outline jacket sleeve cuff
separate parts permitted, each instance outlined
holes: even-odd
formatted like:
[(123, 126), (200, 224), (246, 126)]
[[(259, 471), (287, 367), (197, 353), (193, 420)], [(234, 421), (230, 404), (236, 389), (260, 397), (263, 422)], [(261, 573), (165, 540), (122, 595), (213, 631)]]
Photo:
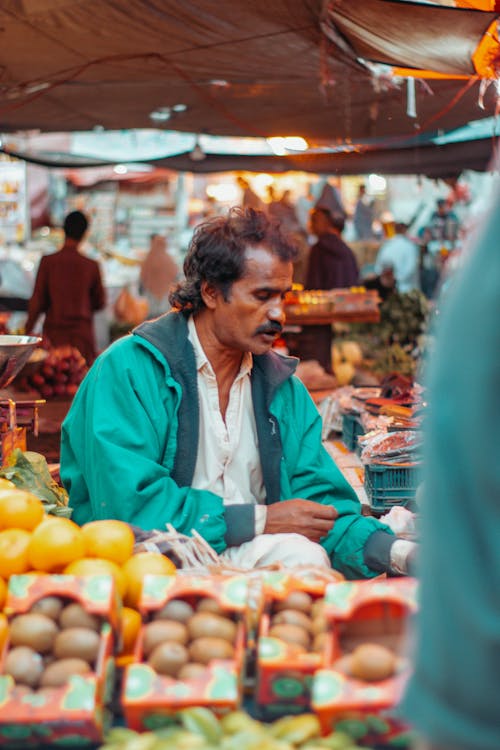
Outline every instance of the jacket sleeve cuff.
[(381, 573), (390, 571), (391, 567), (391, 548), (397, 538), (394, 535), (382, 530), (377, 530), (370, 535), (364, 547), (364, 561), (367, 567), (373, 570)]
[(250, 504), (236, 504), (225, 506), (224, 513), (227, 528), (225, 538), (226, 543), (228, 547), (238, 546), (245, 542), (249, 541), (255, 537), (255, 505)]

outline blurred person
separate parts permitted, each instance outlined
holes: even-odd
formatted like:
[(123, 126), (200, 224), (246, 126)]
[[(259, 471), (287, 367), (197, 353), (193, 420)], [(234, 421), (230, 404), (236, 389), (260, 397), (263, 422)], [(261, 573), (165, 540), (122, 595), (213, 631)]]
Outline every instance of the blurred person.
[(357, 285), (359, 278), (359, 268), (354, 254), (347, 244), (343, 241), (341, 236), (345, 223), (343, 214), (332, 214), (325, 208), (315, 208), (311, 213), (311, 231), (317, 238), (317, 242), (311, 247), (306, 285), (306, 289), (321, 289), (346, 288)]
[(384, 241), (379, 250), (375, 263), (375, 274), (380, 275), (387, 267), (392, 267), (396, 281), (397, 291), (403, 293), (420, 288), (419, 273), (419, 265), (420, 259), (418, 246), (406, 236), (407, 224), (397, 221), (394, 226), (395, 234)]
[(264, 213), (239, 208), (197, 227), (184, 263), (185, 278), (171, 294), (172, 311), (135, 329), (133, 333), (116, 341), (101, 354), (80, 387), (62, 427), (61, 478), (69, 493), (74, 520), (80, 524), (99, 518), (118, 518), (147, 530), (163, 528), (167, 522), (188, 536), (195, 530), (226, 560), (247, 568), (279, 561), (286, 565), (308, 564), (339, 568), (348, 578), (371, 577), (386, 571), (405, 572), (414, 544), (396, 537), (388, 525), (363, 515), (358, 497), (322, 445), (322, 420), (303, 383), (294, 374), (298, 362), (271, 351), (285, 321), (284, 298), (291, 285), (295, 248)]
[(38, 269), (33, 294), (30, 300), (25, 328), (27, 333), (32, 333), (40, 316), (44, 313), (43, 334), (52, 346), (71, 345), (78, 349), (89, 365), (94, 361), (96, 354), (93, 314), (106, 306), (106, 296), (98, 263), (82, 254), (79, 248), (88, 227), (88, 220), (81, 211), (73, 211), (66, 216), (64, 223), (65, 242), (59, 251), (42, 257)]
[(448, 250), (452, 248), (458, 237), (459, 225), (459, 221), (457, 216), (447, 203), (446, 199), (441, 198), (436, 201), (436, 209), (432, 214), (427, 229), (430, 241), (441, 243), (448, 243)]
[(336, 184), (332, 184), (327, 180), (325, 180), (318, 198), (313, 208), (324, 208), (332, 214), (341, 214), (345, 219), (347, 214), (344, 207), (338, 181), (336, 181)]
[(396, 280), (392, 266), (389, 266), (382, 269), (379, 275), (370, 275), (362, 279), (362, 285), (368, 290), (376, 290), (381, 300), (385, 301), (392, 295), (396, 288)]
[[(346, 288), (358, 283), (359, 271), (354, 254), (341, 238), (341, 233), (344, 227), (344, 217), (340, 214), (331, 215), (327, 208), (314, 208), (311, 213), (310, 220), (311, 232), (317, 237), (317, 241), (311, 248), (305, 282), (305, 289), (326, 290), (336, 288)], [(332, 326), (328, 324), (306, 325), (298, 336), (286, 338), (291, 353), (303, 360), (316, 360), (328, 374), (332, 372), (331, 350), (332, 338)]]
[(359, 188), (358, 198), (355, 206), (353, 218), (353, 224), (357, 240), (365, 240), (374, 239), (373, 225), (374, 217), (374, 201), (366, 192), (366, 187), (363, 183)]
[(169, 296), (170, 289), (175, 282), (179, 271), (176, 263), (167, 250), (166, 238), (157, 234), (152, 234), (150, 242), (150, 248), (141, 265), (139, 291), (147, 299), (149, 307), (149, 317), (156, 317), (170, 309)]
[(252, 189), (248, 181), (243, 176), (237, 176), (237, 183), (242, 191), (242, 195), (241, 206), (245, 208), (251, 208), (255, 210), (263, 210), (265, 207), (262, 200), (260, 198)]
[(469, 244), (472, 251), (451, 283), (440, 312), (436, 343), (427, 378), (429, 410), (426, 420), (425, 454), (421, 508), (421, 547), (418, 569), (420, 580), (420, 611), (416, 618), (414, 669), (402, 706), (403, 713), (423, 736), (418, 750), (498, 750), (500, 746), (500, 726), (498, 704), (500, 684), (500, 473), (498, 456), (500, 443), (500, 254), (497, 247), (500, 228), (500, 189), (497, 181), (492, 207), (483, 228)]

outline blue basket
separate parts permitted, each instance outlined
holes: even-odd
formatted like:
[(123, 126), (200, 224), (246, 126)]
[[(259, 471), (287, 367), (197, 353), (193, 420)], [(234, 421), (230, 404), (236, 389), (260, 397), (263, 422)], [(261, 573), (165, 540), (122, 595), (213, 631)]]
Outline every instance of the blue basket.
[(358, 441), (358, 436), (363, 435), (364, 433), (363, 427), (359, 420), (356, 416), (349, 414), (344, 414), (342, 421), (342, 441), (349, 451), (355, 451)]
[(415, 506), (415, 497), (420, 477), (420, 466), (400, 466), (396, 467), (374, 464), (365, 466), (364, 479), (364, 485), (371, 509), (377, 511), (385, 511), (394, 506)]

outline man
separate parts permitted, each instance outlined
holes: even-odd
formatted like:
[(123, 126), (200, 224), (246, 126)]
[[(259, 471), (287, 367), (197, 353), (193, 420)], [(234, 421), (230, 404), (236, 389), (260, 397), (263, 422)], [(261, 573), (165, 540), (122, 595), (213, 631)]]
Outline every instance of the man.
[(446, 200), (441, 198), (436, 201), (436, 208), (431, 216), (428, 228), (427, 227), (430, 241), (448, 244), (451, 250), (458, 237), (459, 224), (458, 217), (451, 208), (449, 208)]
[(374, 219), (374, 201), (366, 192), (366, 188), (363, 183), (359, 188), (358, 199), (355, 206), (353, 222), (357, 240), (367, 240), (374, 239), (374, 234), (372, 226)]
[(471, 253), (454, 279), (441, 306), (435, 347), (427, 378), (429, 409), (426, 425), (423, 495), (421, 501), (421, 526), (422, 550), (419, 568), (421, 579), (420, 610), (417, 620), (415, 666), (403, 707), (406, 715), (425, 739), (419, 750), (498, 750), (500, 743), (499, 697), (500, 691), (500, 475), (498, 456), (500, 441), (500, 326), (500, 255), (497, 250), (500, 227), (500, 190), (497, 182), (490, 213)]
[(401, 222), (395, 222), (395, 235), (386, 240), (379, 249), (375, 264), (375, 273), (379, 275), (388, 267), (392, 267), (396, 282), (397, 292), (404, 293), (420, 288), (419, 279), (419, 252), (417, 247), (406, 235), (407, 225)]
[(374, 576), (392, 566), (404, 572), (409, 542), (397, 540), (388, 527), (373, 518), (363, 517), (355, 494), (321, 444), (321, 419), (303, 384), (293, 375), (297, 362), (269, 351), (284, 322), (284, 296), (291, 286), (295, 249), (261, 211), (234, 209), (225, 217), (217, 217), (197, 227), (184, 263), (185, 280), (170, 297), (174, 311), (138, 327), (132, 334), (119, 340), (102, 353), (80, 387), (62, 429), (61, 474), (77, 524), (100, 518), (118, 518), (146, 529), (163, 528), (169, 522), (181, 533), (199, 532), (214, 549), (235, 563), (249, 568), (279, 560), (287, 564), (333, 565), (350, 578)]
[(93, 313), (104, 308), (106, 299), (98, 263), (79, 252), (79, 246), (89, 225), (85, 216), (81, 211), (73, 211), (67, 215), (64, 224), (65, 239), (62, 248), (58, 252), (42, 257), (38, 269), (33, 294), (29, 303), (28, 316), (25, 327), (27, 333), (33, 332), (39, 316), (44, 313), (43, 334), (52, 346), (71, 345), (77, 347), (90, 366), (96, 357)]
[(306, 289), (319, 289), (348, 288), (358, 283), (359, 271), (356, 259), (352, 251), (341, 237), (345, 222), (343, 215), (339, 214), (331, 214), (326, 208), (315, 208), (311, 214), (311, 231), (318, 238), (311, 250), (306, 285)]
[(153, 318), (169, 310), (170, 306), (168, 298), (169, 292), (178, 275), (178, 266), (168, 251), (165, 237), (154, 233), (150, 239), (150, 247), (148, 253), (142, 262), (139, 279), (140, 285), (140, 293), (147, 298), (149, 308), (148, 317)]

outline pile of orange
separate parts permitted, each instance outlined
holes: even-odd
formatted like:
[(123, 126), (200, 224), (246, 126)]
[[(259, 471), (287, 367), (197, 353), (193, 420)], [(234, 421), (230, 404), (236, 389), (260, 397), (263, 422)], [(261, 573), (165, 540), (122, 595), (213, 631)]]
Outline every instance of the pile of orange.
[(140, 625), (140, 615), (134, 611), (138, 605), (143, 581), (146, 574), (174, 575), (176, 566), (167, 558), (159, 553), (149, 552), (134, 553), (134, 535), (129, 525), (119, 520), (105, 520), (92, 522), (80, 527), (67, 518), (45, 515), (43, 503), (35, 495), (15, 488), (12, 483), (0, 482), (0, 611), (3, 607), (7, 588), (6, 582), (11, 575), (27, 573), (60, 573), (82, 576), (106, 573), (113, 576), (125, 606), (122, 611), (122, 635), (125, 647), (130, 648)]

